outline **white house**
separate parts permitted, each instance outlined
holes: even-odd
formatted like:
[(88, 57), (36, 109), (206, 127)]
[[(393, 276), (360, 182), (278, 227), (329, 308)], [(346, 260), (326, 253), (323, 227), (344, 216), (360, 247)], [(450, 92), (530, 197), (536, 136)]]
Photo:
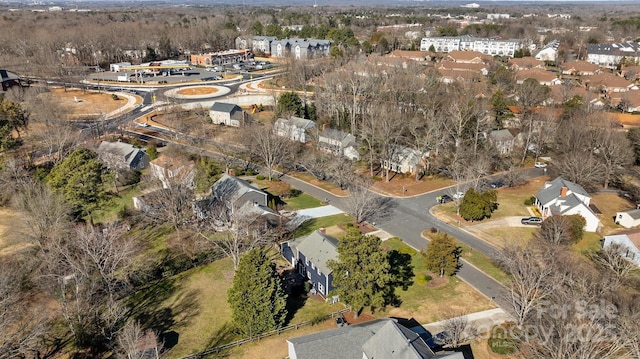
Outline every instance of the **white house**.
[(578, 214), (585, 218), (586, 222), (584, 230), (588, 232), (596, 232), (601, 225), (600, 220), (590, 208), (590, 196), (582, 186), (558, 177), (552, 181), (547, 181), (544, 186), (536, 195), (536, 205), (544, 219), (554, 215), (573, 215)]
[(493, 56), (497, 55), (502, 56), (514, 57), (515, 52), (523, 48), (523, 41), (519, 39), (506, 39), (506, 40), (491, 38), (479, 38), (469, 35), (457, 36), (426, 37), (421, 39), (420, 51), (428, 51), (432, 47), (438, 52), (449, 52), (457, 50), (470, 51), (477, 51), (487, 55)]
[(321, 149), (339, 156), (343, 156), (352, 160), (359, 160), (360, 157), (356, 145), (356, 138), (351, 134), (338, 130), (327, 128), (318, 134), (318, 144), (320, 149)]
[(229, 126), (238, 127), (244, 124), (247, 120), (247, 115), (238, 105), (220, 102), (215, 102), (210, 109), (209, 114), (211, 119), (214, 124), (223, 124)]
[(606, 236), (604, 237), (603, 246), (605, 248), (609, 247), (614, 244), (619, 245), (621, 250), (620, 254), (634, 263), (640, 266), (640, 231), (636, 231)]
[(397, 145), (391, 148), (391, 152), (389, 158), (382, 161), (382, 167), (391, 171), (404, 174), (415, 174), (419, 166), (420, 166), (427, 154), (421, 152), (404, 146)]
[(195, 178), (195, 163), (180, 156), (175, 155), (161, 154), (159, 157), (150, 162), (150, 166), (151, 174), (161, 182), (164, 189), (171, 188), (172, 185), (177, 184), (181, 184), (186, 186), (191, 189), (195, 188), (194, 180)]
[(624, 58), (636, 63), (640, 60), (640, 56), (639, 52), (640, 48), (640, 43), (628, 41), (630, 42), (606, 44), (591, 44), (587, 46), (587, 61), (600, 66), (614, 69), (620, 65), (621, 60)]
[(308, 131), (315, 128), (315, 122), (305, 119), (293, 116), (287, 119), (279, 118), (274, 125), (274, 130), (275, 134), (281, 137), (286, 137), (293, 141), (305, 143), (309, 141), (309, 137)]
[(635, 227), (640, 225), (640, 209), (633, 209), (616, 213), (615, 223), (620, 225), (626, 228), (630, 228)]
[(560, 43), (558, 40), (553, 40), (547, 44), (534, 55), (535, 59), (542, 61), (554, 62), (557, 60), (558, 50)]

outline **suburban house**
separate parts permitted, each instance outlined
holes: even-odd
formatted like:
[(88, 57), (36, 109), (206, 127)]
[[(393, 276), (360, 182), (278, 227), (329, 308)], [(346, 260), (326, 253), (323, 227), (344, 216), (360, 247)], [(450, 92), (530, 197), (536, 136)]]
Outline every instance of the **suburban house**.
[(534, 58), (541, 61), (552, 62), (556, 63), (560, 41), (554, 40), (548, 43), (535, 54)]
[(219, 211), (218, 205), (222, 204), (230, 211), (230, 215), (240, 215), (244, 218), (263, 219), (268, 223), (274, 225), (279, 223), (280, 215), (268, 206), (268, 194), (244, 180), (234, 176), (225, 174), (211, 186), (211, 197), (206, 199), (195, 202), (194, 209), (198, 217), (203, 218), (209, 217), (210, 211), (214, 210)]
[(487, 76), (489, 72), (489, 67), (482, 62), (478, 63), (473, 62), (471, 63), (462, 62), (446, 61), (442, 61), (436, 65), (436, 69), (440, 70), (442, 69), (446, 70), (459, 71), (470, 71), (477, 74), (480, 73), (485, 76)]
[(610, 94), (608, 93), (624, 92), (639, 89), (632, 82), (625, 79), (625, 78), (608, 73), (601, 73), (590, 76), (583, 76), (583, 82), (588, 90), (597, 91), (601, 93)]
[(289, 359), (313, 359), (336, 358), (373, 359), (384, 358), (419, 359), (439, 358), (444, 359), (463, 359), (464, 355), (460, 352), (443, 351), (436, 354), (429, 346), (426, 341), (431, 335), (420, 325), (410, 328), (400, 323), (399, 319), (391, 318), (382, 318), (294, 338), (287, 339)]
[(600, 220), (590, 207), (590, 196), (582, 186), (558, 177), (551, 181), (547, 181), (542, 189), (540, 189), (536, 196), (536, 206), (544, 219), (554, 215), (573, 215), (578, 214), (585, 218), (586, 222), (584, 230), (588, 232), (596, 232), (601, 226)]
[(356, 145), (356, 138), (350, 134), (342, 131), (329, 128), (324, 128), (322, 132), (319, 133), (318, 138), (318, 142), (319, 148), (339, 156), (343, 156), (352, 160), (358, 160), (360, 157)]
[(407, 174), (415, 174), (419, 167), (424, 165), (424, 158), (428, 157), (428, 153), (422, 153), (419, 151), (400, 145), (396, 145), (391, 148), (389, 158), (382, 161), (382, 168), (398, 173)]
[(467, 51), (453, 50), (448, 53), (444, 61), (449, 61), (458, 63), (473, 64), (479, 64), (484, 63), (487, 56), (480, 52), (476, 51)]
[(281, 244), (281, 252), (297, 273), (310, 281), (315, 291), (326, 298), (328, 294), (333, 288), (332, 282), (333, 278), (332, 271), (327, 265), (328, 260), (338, 260), (337, 247), (339, 242), (337, 238), (327, 235), (322, 228), (321, 230), (317, 230), (305, 237), (301, 237)]
[(177, 184), (181, 184), (186, 186), (191, 189), (195, 188), (194, 177), (195, 179), (195, 163), (179, 155), (162, 154), (157, 158), (150, 162), (150, 170), (152, 175), (161, 182), (164, 189), (171, 188), (172, 185)]
[(248, 121), (247, 114), (237, 105), (228, 103), (218, 102), (214, 102), (209, 111), (210, 118), (214, 124), (223, 124), (229, 126), (238, 127), (246, 123), (247, 119)]
[(115, 169), (127, 169), (137, 171), (146, 168), (149, 163), (150, 159), (144, 150), (130, 144), (122, 142), (113, 142), (103, 141), (100, 144), (96, 152), (108, 168)]
[(505, 129), (495, 130), (489, 133), (489, 140), (501, 155), (509, 154), (513, 151), (516, 138), (511, 130)]
[(620, 225), (626, 228), (636, 227), (640, 225), (640, 209), (634, 209), (630, 210), (618, 212), (616, 212), (615, 223)]
[(278, 118), (274, 125), (274, 131), (277, 136), (289, 138), (291, 141), (295, 141), (303, 143), (309, 142), (310, 138), (308, 131), (315, 128), (315, 122), (295, 116), (292, 116), (288, 118)]
[(562, 70), (562, 74), (566, 75), (570, 75), (587, 76), (594, 75), (601, 72), (599, 66), (586, 61), (577, 60), (568, 62), (561, 64), (560, 66)]
[(587, 61), (596, 65), (612, 69), (617, 68), (620, 64), (622, 59), (625, 58), (631, 62), (638, 63), (640, 60), (639, 52), (640, 48), (640, 43), (629, 41), (628, 42), (605, 44), (589, 44), (587, 47)]
[(621, 76), (622, 76), (631, 81), (635, 81), (639, 79), (640, 77), (640, 65), (634, 65), (630, 66), (623, 66), (620, 71)]
[(635, 230), (633, 231), (626, 232), (613, 235), (605, 236), (603, 242), (603, 248), (607, 248), (614, 244), (620, 245), (620, 254), (640, 267), (640, 230)]
[(427, 51), (420, 51), (398, 50), (394, 50), (387, 56), (392, 57), (408, 59), (419, 62), (431, 61), (434, 55), (434, 53)]
[(508, 64), (510, 69), (517, 71), (528, 69), (537, 68), (544, 69), (545, 67), (544, 61), (539, 60), (533, 57), (524, 57), (522, 58), (513, 58), (509, 59)]
[(516, 72), (515, 76), (517, 84), (521, 84), (527, 79), (532, 78), (538, 81), (542, 85), (550, 86), (557, 85), (561, 84), (562, 82), (556, 75), (555, 73), (538, 68), (533, 68), (531, 69), (527, 69)]

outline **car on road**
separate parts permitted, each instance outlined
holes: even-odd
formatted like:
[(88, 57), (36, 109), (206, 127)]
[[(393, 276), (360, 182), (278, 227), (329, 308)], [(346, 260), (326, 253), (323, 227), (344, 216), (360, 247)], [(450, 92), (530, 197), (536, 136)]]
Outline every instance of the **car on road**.
[(453, 196), (454, 199), (460, 199), (464, 197), (465, 193), (466, 192), (457, 191), (459, 192), (454, 193)]
[(543, 221), (543, 219), (542, 218), (533, 216), (534, 217), (523, 217), (521, 220), (521, 224), (528, 225), (541, 225)]
[(445, 203), (453, 201), (453, 200), (450, 195), (445, 194), (444, 195), (438, 196), (437, 199), (437, 203)]
[(544, 162), (535, 162), (534, 167), (537, 168), (546, 168), (547, 166), (548, 165)]
[(501, 181), (495, 181), (490, 183), (490, 187), (493, 189), (497, 189), (503, 187), (504, 187), (504, 183)]

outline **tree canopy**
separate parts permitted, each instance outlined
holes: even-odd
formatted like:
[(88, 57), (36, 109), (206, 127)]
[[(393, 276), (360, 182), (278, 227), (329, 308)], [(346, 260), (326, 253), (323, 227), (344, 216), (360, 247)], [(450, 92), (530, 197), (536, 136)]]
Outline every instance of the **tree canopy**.
[(472, 188), (467, 191), (462, 200), (460, 207), (460, 215), (466, 220), (476, 221), (491, 217), (492, 212), (497, 208), (497, 193), (494, 191), (477, 192)]
[(233, 321), (244, 334), (252, 337), (262, 333), (280, 328), (284, 324), (287, 314), (287, 295), (284, 291), (281, 280), (273, 264), (262, 248), (253, 248), (241, 257), (232, 285), (228, 292), (228, 300), (231, 307)]
[(278, 97), (277, 110), (278, 114), (286, 114), (298, 116), (304, 116), (304, 106), (300, 98), (297, 93), (293, 92), (285, 92)]
[(18, 103), (11, 101), (2, 101), (0, 104), (0, 151), (8, 150), (16, 147), (21, 144), (20, 135), (20, 131), (26, 129), (28, 121), (28, 114), (24, 108)]
[(456, 273), (460, 265), (459, 257), (460, 255), (460, 247), (458, 247), (454, 239), (445, 233), (438, 233), (429, 243), (426, 249), (421, 252), (424, 258), (427, 270), (435, 273), (439, 273), (440, 276), (448, 275), (450, 276)]
[(388, 254), (380, 247), (381, 241), (378, 237), (362, 234), (357, 228), (350, 228), (345, 237), (341, 239), (337, 249), (338, 255), (338, 260), (329, 260), (328, 265), (333, 272), (333, 284), (336, 288), (336, 292), (342, 300), (351, 305), (357, 313), (366, 306), (371, 306), (373, 310), (391, 303), (389, 293), (390, 288), (396, 283), (389, 260)]
[(57, 191), (63, 194), (66, 200), (72, 209), (73, 214), (77, 216), (84, 216), (90, 214), (93, 209), (105, 198), (105, 192), (103, 186), (103, 165), (97, 158), (96, 153), (84, 148), (78, 148), (65, 159), (54, 166), (47, 178), (49, 184)]

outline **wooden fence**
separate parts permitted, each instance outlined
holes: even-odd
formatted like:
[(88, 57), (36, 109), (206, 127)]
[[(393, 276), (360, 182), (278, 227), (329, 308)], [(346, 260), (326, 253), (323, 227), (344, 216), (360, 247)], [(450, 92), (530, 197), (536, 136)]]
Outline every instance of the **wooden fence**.
[(207, 355), (215, 353), (251, 342), (260, 340), (271, 336), (278, 335), (287, 331), (300, 328), (317, 322), (337, 317), (347, 312), (351, 311), (351, 307), (347, 306), (346, 308), (322, 317), (281, 328), (273, 331), (267, 332), (255, 337), (247, 338), (205, 350), (199, 353), (189, 355), (180, 359), (196, 359), (201, 358)]

